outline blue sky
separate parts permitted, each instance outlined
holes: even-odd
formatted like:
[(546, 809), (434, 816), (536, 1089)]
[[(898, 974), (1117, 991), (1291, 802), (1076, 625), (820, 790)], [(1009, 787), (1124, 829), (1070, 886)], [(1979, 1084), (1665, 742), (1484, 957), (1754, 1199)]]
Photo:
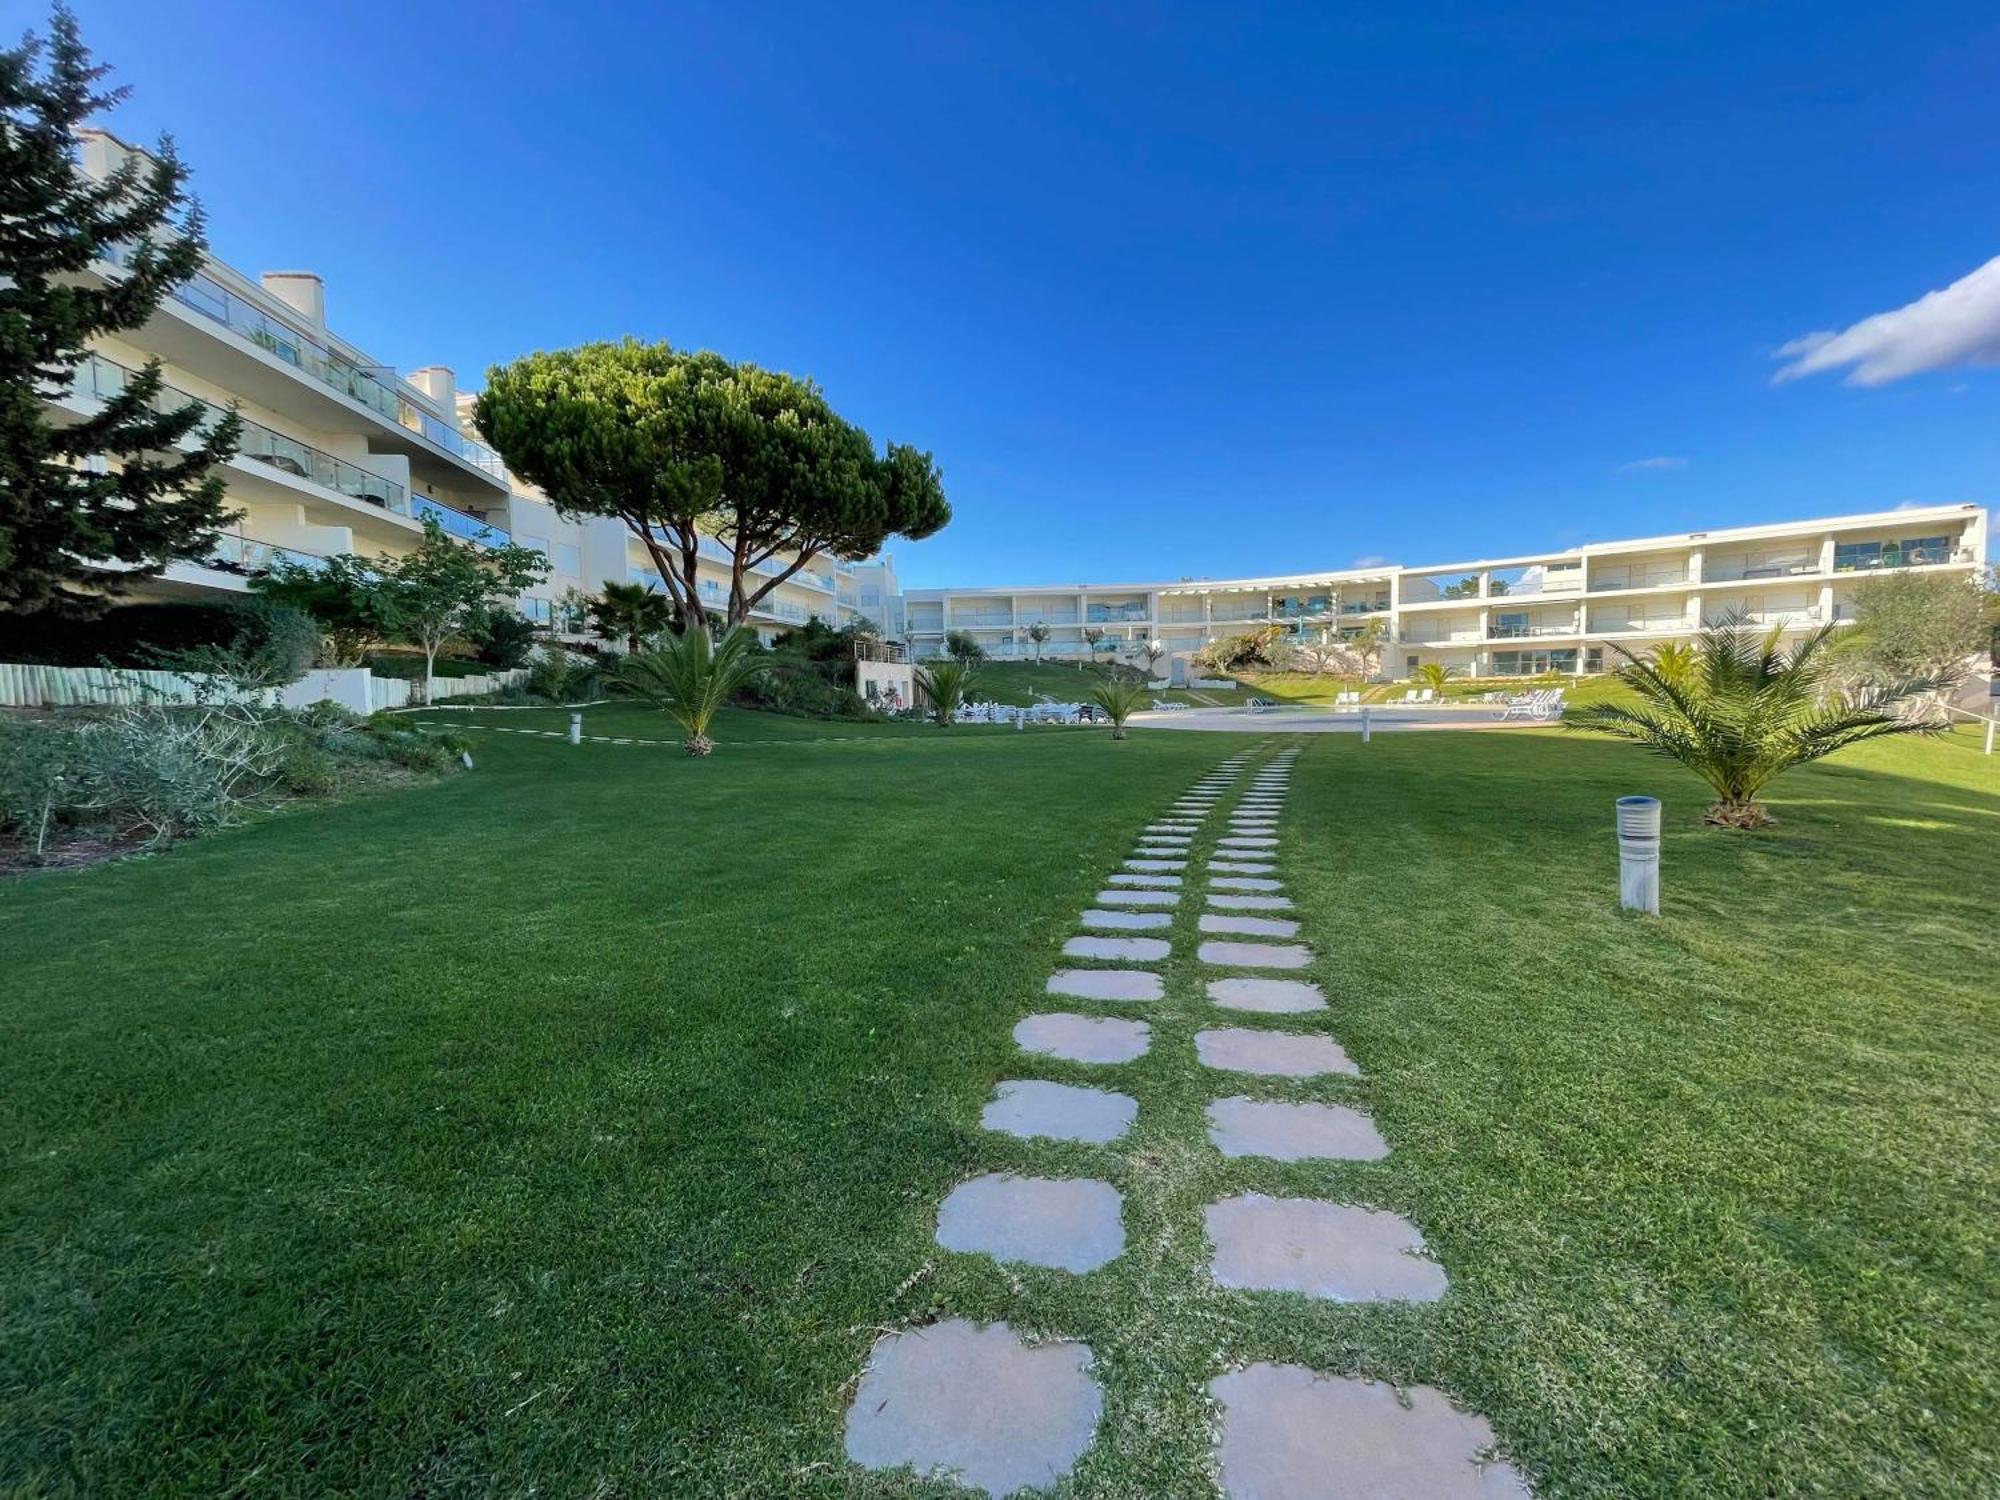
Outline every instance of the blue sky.
[[(1921, 502), (1993, 500), (1999, 450), (2000, 312), (2000, 242), (2000, 7), (1877, 3), (1203, 6), (638, 4), (273, 6), (236, 0), (75, 0), (87, 40), (135, 93), (110, 124), (139, 140), (171, 128), (196, 171), (217, 252), (240, 267), (319, 270), (335, 328), (401, 368), (446, 362), (473, 388), (489, 364), (531, 349), (633, 333), (812, 375), (871, 434), (932, 449), (958, 514), (938, 539), (895, 549), (906, 585), (1282, 573), (1376, 557), (1434, 562), (1623, 536)], [(1788, 342), (1854, 330), (1789, 358), (1828, 366), (1775, 382)], [(9, 3), (12, 31), (40, 15)]]

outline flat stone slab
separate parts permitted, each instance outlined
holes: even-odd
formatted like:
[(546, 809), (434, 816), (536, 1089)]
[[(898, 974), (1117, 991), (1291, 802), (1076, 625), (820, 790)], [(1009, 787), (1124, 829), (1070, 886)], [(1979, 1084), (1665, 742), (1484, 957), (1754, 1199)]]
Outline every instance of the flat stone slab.
[(1128, 870), (1152, 872), (1181, 871), (1185, 869), (1187, 863), (1183, 858), (1178, 860), (1143, 858), (1130, 858), (1123, 862)]
[(1267, 944), (1219, 940), (1200, 943), (1197, 954), (1201, 961), (1212, 965), (1293, 969), (1306, 967), (1312, 960), (1310, 948), (1299, 944)]
[(1210, 1204), (1205, 1211), (1206, 1230), (1213, 1249), (1210, 1271), (1219, 1286), (1237, 1289), (1299, 1292), (1311, 1297), (1344, 1302), (1384, 1300), (1431, 1301), (1443, 1296), (1447, 1282), (1441, 1267), (1412, 1253), (1423, 1248), (1422, 1236), (1412, 1224), (1395, 1213), (1314, 1199), (1277, 1198), (1251, 1193)]
[(1222, 909), (1249, 910), (1292, 910), (1293, 904), (1289, 898), (1269, 895), (1243, 895), (1211, 892), (1206, 898), (1210, 906)]
[(1118, 872), (1108, 876), (1107, 881), (1109, 885), (1142, 888), (1171, 889), (1181, 887), (1184, 878), (1177, 874), (1133, 873)]
[(1211, 888), (1223, 890), (1273, 892), (1282, 889), (1282, 881), (1270, 878), (1229, 876), (1212, 878), (1209, 882)]
[(1208, 1388), (1222, 1413), (1216, 1456), (1227, 1500), (1382, 1500), (1387, 1497), (1420, 1497), (1424, 1500), (1531, 1500), (1532, 1492), (1511, 1465), (1485, 1458), (1496, 1440), (1485, 1419), (1454, 1409), (1441, 1391), (1425, 1386), (1403, 1388), (1351, 1378), (1322, 1376), (1303, 1366), (1260, 1363), (1218, 1378)]
[(997, 1084), (995, 1097), (982, 1111), (982, 1124), (986, 1129), (1023, 1138), (1048, 1138), (1102, 1144), (1125, 1134), (1136, 1117), (1138, 1102), (1128, 1095), (1095, 1088), (1035, 1080), (1009, 1080)]
[(1214, 1069), (1271, 1076), (1306, 1077), (1328, 1074), (1360, 1075), (1360, 1069), (1330, 1037), (1245, 1028), (1213, 1028), (1196, 1033), (1197, 1055), (1202, 1064)]
[(1143, 970), (1106, 969), (1061, 970), (1050, 977), (1045, 987), (1048, 994), (1104, 1001), (1152, 1001), (1163, 998), (1163, 984), (1159, 975)]
[(1077, 936), (1066, 941), (1062, 950), (1065, 957), (1098, 959), (1139, 963), (1157, 962), (1167, 958), (1171, 950), (1169, 942), (1155, 938)]
[(1178, 905), (1181, 893), (1173, 890), (1145, 890), (1113, 888), (1099, 891), (1095, 898), (1095, 904), (1100, 907), (1122, 906), (1139, 907), (1157, 907)]
[(1318, 985), (1306, 981), (1252, 977), (1232, 977), (1208, 981), (1207, 992), (1211, 1002), (1226, 1008), (1259, 1013), (1298, 1013), (1326, 1009), (1327, 1003)]
[(874, 1343), (846, 1419), (845, 1449), (850, 1461), (875, 1471), (908, 1467), (922, 1474), (949, 1477), (993, 1497), (1051, 1485), (1068, 1473), (1090, 1444), (1102, 1414), (1102, 1392), (1090, 1372), (1091, 1354), (1084, 1344), (1064, 1340), (1028, 1347), (1004, 1322), (983, 1326), (955, 1318), (929, 1327), (884, 1335)]
[(1349, 1107), (1317, 1103), (1253, 1099), (1240, 1096), (1214, 1100), (1207, 1109), (1209, 1139), (1225, 1157), (1260, 1157), (1283, 1161), (1318, 1159), (1379, 1160), (1390, 1151), (1369, 1115)]
[(1173, 919), (1171, 913), (1134, 911), (1110, 911), (1090, 909), (1081, 914), (1080, 925), (1087, 928), (1116, 931), (1160, 929), (1170, 926)]
[(1276, 865), (1267, 861), (1255, 861), (1212, 859), (1208, 863), (1208, 869), (1212, 872), (1219, 872), (1237, 875), (1269, 875), (1275, 873)]
[(945, 1200), (940, 1209), (936, 1239), (945, 1249), (987, 1254), (1000, 1261), (1019, 1262), (1083, 1273), (1115, 1260), (1123, 1251), (1122, 1200), (1116, 1189), (1100, 1180), (1022, 1177), (1011, 1174), (990, 1174), (961, 1183)]
[(1296, 920), (1223, 915), (1204, 913), (1199, 918), (1199, 930), (1204, 933), (1236, 934), (1285, 938), (1296, 936), (1300, 925)]
[(1219, 846), (1235, 848), (1270, 848), (1277, 846), (1278, 840), (1275, 836), (1253, 835), (1225, 835), (1218, 840)]
[(1023, 1050), (1074, 1062), (1090, 1064), (1118, 1064), (1135, 1060), (1147, 1051), (1151, 1038), (1147, 1023), (1113, 1018), (1097, 1018), (1068, 1013), (1050, 1013), (1027, 1016), (1014, 1027), (1013, 1039)]

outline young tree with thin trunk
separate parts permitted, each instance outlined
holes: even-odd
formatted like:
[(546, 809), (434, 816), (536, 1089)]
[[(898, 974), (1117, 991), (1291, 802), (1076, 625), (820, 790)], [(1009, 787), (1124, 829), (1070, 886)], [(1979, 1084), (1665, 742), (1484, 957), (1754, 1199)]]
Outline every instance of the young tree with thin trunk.
[(698, 572), (704, 536), (723, 550), (730, 583), (725, 628), (737, 628), (772, 591), (822, 556), (855, 561), (874, 554), (893, 535), (922, 539), (946, 525), (951, 513), (930, 455), (893, 443), (879, 455), (866, 433), (839, 418), (813, 383), (721, 357), (629, 341), (532, 354), (493, 370), (475, 408), (478, 427), (516, 473), (539, 486), (564, 516), (606, 516), (621, 520), (652, 556), (681, 628), (707, 626)]
[(447, 641), (470, 630), (484, 610), (502, 604), (547, 575), (548, 561), (540, 551), (513, 544), (491, 547), (459, 542), (448, 535), (435, 517), (424, 518), (424, 538), (415, 551), (400, 558), (383, 555), (375, 565), (382, 618), (395, 636), (419, 647), (425, 654), (424, 701), (428, 702), (437, 654)]
[[(81, 166), (75, 132), (126, 91), (99, 87), (108, 70), (92, 61), (69, 10), (56, 8), (46, 42), (32, 37), (0, 55), (0, 609), (90, 614), (177, 560), (204, 558), (227, 514), (220, 467), (235, 453), (242, 424), (233, 410), (217, 419), (205, 405), (167, 394), (156, 359), (111, 390), (100, 382), (101, 408), (77, 422), (54, 421), (49, 402), (67, 397), (84, 376), (92, 337), (143, 326), (166, 295), (201, 269), (205, 247), (200, 209), (186, 191), (187, 170), (166, 138), (150, 156), (135, 154), (102, 181)], [(118, 270), (103, 269), (115, 253)]]
[(1050, 628), (1043, 620), (1037, 619), (1029, 625), (1027, 633), (1035, 648), (1035, 663), (1041, 664), (1043, 647), (1051, 635)]

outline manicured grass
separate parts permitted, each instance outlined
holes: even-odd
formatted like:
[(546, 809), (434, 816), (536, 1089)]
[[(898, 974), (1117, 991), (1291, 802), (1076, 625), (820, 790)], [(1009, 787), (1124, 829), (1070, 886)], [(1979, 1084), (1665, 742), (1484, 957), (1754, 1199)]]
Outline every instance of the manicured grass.
[(1072, 662), (1006, 662), (988, 661), (976, 664), (972, 698), (1025, 707), (1041, 701), (1086, 702), (1093, 687), (1107, 679), (1110, 673), (1102, 664), (1080, 664)]
[[(1204, 1101), (1245, 1087), (1192, 1066), (1190, 1033), (1206, 1021), (1186, 908), (1147, 1057), (1103, 1071), (1023, 1059), (1009, 1042), (1085, 903), (1146, 818), (1248, 736), (833, 725), (733, 714), (714, 757), (481, 733), (478, 771), (421, 792), (299, 812), (144, 861), (0, 887), (0, 1151), (0, 1492), (898, 1495), (951, 1491), (846, 1469), (839, 1440), (847, 1388), (877, 1330), (956, 1313), (1089, 1340), (1107, 1393), (1106, 1425), (1069, 1487), (1077, 1495), (1207, 1496), (1205, 1383), (1225, 1361), (1268, 1357), (1439, 1385), (1486, 1414), (1543, 1494), (1975, 1494), (1996, 1464), (1993, 1106), (2000, 1095), (1990, 898), (2000, 779), (1969, 738), (1871, 747), (1781, 782), (1776, 830), (1740, 836), (1698, 828), (1699, 785), (1628, 748), (1551, 732), (1309, 737), (1294, 777), (1281, 858), (1333, 1009), (1273, 1023), (1323, 1026), (1345, 1042), (1367, 1078), (1247, 1090), (1364, 1102), (1395, 1149), (1379, 1164), (1224, 1163), (1201, 1139)], [(1453, 1278), (1435, 1307), (1338, 1307), (1216, 1291), (1201, 1274), (1200, 1205), (1243, 1188), (1352, 1197), (1410, 1214)], [(957, 1179), (1001, 1167), (1104, 1175), (1127, 1194), (1127, 1256), (1083, 1279), (942, 1254), (930, 1240), (937, 1204)], [(1140, 1098), (1136, 1132), (1113, 1149), (1016, 1141), (977, 1128), (995, 1079), (1091, 1077)], [(1665, 914), (1643, 921), (1617, 913), (1609, 799), (1634, 790), (1668, 798)], [(674, 737), (659, 716), (626, 705), (585, 710), (587, 731)], [(556, 728), (560, 710), (438, 717)]]

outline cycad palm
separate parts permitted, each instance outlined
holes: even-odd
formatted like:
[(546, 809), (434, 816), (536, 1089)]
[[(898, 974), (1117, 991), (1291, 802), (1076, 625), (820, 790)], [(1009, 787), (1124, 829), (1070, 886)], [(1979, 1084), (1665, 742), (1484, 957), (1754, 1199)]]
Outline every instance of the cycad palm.
[(1864, 740), (1898, 734), (1934, 732), (1937, 725), (1897, 718), (1894, 703), (1937, 686), (1929, 679), (1890, 683), (1853, 698), (1827, 691), (1825, 648), (1836, 627), (1824, 626), (1781, 650), (1778, 628), (1758, 637), (1734, 614), (1701, 634), (1689, 660), (1672, 651), (1641, 657), (1614, 645), (1627, 664), (1617, 674), (1644, 700), (1640, 707), (1600, 704), (1570, 715), (1565, 726), (1624, 738), (1681, 763), (1704, 778), (1717, 793), (1705, 821), (1724, 826), (1754, 829), (1773, 821), (1756, 797), (1780, 773)]
[(940, 661), (928, 669), (918, 668), (913, 674), (916, 687), (928, 698), (940, 728), (950, 727), (958, 708), (965, 700), (974, 679), (973, 667), (967, 662), (953, 658)]
[(1112, 739), (1117, 740), (1126, 738), (1125, 722), (1130, 715), (1139, 705), (1141, 694), (1140, 685), (1128, 679), (1118, 678), (1098, 684), (1091, 692), (1092, 701), (1103, 710), (1113, 726)]
[(769, 662), (758, 659), (755, 633), (739, 627), (714, 640), (700, 628), (662, 637), (656, 645), (627, 655), (619, 660), (614, 679), (620, 686), (664, 709), (685, 728), (687, 754), (705, 757), (714, 747), (707, 730), (715, 715), (740, 686), (767, 669)]

